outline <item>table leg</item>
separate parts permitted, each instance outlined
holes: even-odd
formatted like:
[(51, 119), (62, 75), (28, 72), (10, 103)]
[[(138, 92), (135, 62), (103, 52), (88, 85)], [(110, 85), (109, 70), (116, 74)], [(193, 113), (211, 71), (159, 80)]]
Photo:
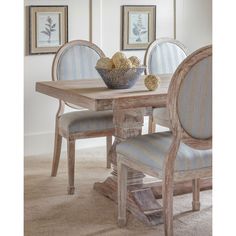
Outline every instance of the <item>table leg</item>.
[[(112, 165), (112, 169), (111, 176), (106, 179), (103, 183), (94, 183), (94, 189), (106, 196), (117, 202), (117, 173), (116, 150), (116, 145), (122, 141), (128, 138), (141, 134), (143, 123), (143, 117), (145, 113), (145, 109), (122, 109), (116, 110), (115, 108), (114, 113), (115, 135), (115, 140), (112, 147), (110, 152)], [(158, 224), (162, 222), (162, 208), (156, 200), (151, 188), (144, 187), (143, 183), (143, 179), (145, 176), (142, 172), (136, 171), (132, 169), (128, 169), (128, 183), (127, 206), (128, 210), (136, 217), (143, 222), (148, 225), (154, 225)]]

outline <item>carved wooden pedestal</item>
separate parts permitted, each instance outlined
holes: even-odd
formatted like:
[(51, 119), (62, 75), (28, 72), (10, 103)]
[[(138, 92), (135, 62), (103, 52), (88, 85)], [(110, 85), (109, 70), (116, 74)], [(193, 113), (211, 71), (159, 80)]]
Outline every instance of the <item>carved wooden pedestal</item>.
[[(115, 134), (115, 140), (113, 144), (112, 148), (110, 152), (113, 170), (110, 177), (109, 177), (102, 183), (95, 183), (94, 189), (106, 196), (117, 202), (117, 175), (116, 152), (116, 145), (122, 141), (128, 138), (141, 134), (143, 123), (143, 119), (146, 109), (120, 109), (120, 105), (118, 101), (115, 101), (113, 105), (114, 116)], [(143, 185), (143, 178), (146, 176), (141, 172), (135, 171), (131, 169), (128, 172), (128, 196), (127, 206), (128, 210), (140, 220), (149, 225), (154, 225), (158, 224), (162, 222), (162, 208), (156, 200), (151, 188), (148, 188)]]

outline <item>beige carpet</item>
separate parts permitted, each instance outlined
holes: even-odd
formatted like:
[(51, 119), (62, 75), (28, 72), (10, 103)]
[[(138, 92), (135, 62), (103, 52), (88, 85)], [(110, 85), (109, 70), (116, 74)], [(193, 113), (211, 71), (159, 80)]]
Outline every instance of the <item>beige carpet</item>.
[[(144, 225), (129, 214), (127, 228), (123, 229), (118, 228), (116, 224), (117, 210), (117, 205), (112, 201), (102, 196), (93, 189), (93, 183), (104, 180), (110, 171), (105, 168), (105, 147), (88, 150), (83, 150), (77, 153), (76, 176), (76, 191), (74, 196), (66, 195), (67, 177), (65, 153), (63, 154), (59, 169), (58, 176), (54, 178), (50, 177), (51, 159), (51, 155), (28, 157), (25, 158), (25, 236), (85, 236), (104, 235), (109, 236), (122, 235), (163, 235), (163, 225), (150, 228)], [(212, 221), (211, 191), (206, 191), (201, 193), (201, 212), (191, 212), (191, 195), (178, 196), (174, 198), (174, 209), (176, 216), (174, 222), (174, 229), (175, 235), (184, 236), (207, 236), (212, 235), (212, 229), (211, 225)]]

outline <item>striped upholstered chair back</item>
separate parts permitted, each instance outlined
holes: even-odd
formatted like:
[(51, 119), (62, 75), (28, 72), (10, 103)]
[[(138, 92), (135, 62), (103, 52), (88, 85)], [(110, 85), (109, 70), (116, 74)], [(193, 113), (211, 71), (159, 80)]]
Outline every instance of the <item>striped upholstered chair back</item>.
[[(146, 66), (146, 70), (145, 73), (148, 74), (160, 75), (161, 74), (173, 74), (178, 66), (186, 57), (186, 50), (185, 46), (178, 41), (173, 39), (167, 38), (158, 39), (151, 43), (146, 51), (144, 62)], [(156, 124), (169, 128), (170, 128), (170, 123), (167, 109), (163, 107), (164, 108), (154, 108), (153, 113), (149, 121), (149, 132), (156, 132)]]
[[(92, 43), (84, 40), (75, 40), (69, 42), (65, 44), (59, 49), (54, 58), (52, 68), (52, 80), (56, 81), (57, 80), (74, 80), (90, 78), (98, 78), (101, 76), (97, 72), (95, 68), (98, 59), (105, 56), (103, 52), (99, 47)], [(70, 107), (77, 109), (81, 109), (82, 108), (69, 103), (65, 103)]]
[(178, 41), (173, 39), (165, 38), (161, 38), (163, 39), (158, 39), (151, 43), (148, 48), (145, 55), (146, 74), (153, 74), (157, 75), (162, 74), (170, 74), (174, 73), (174, 72), (178, 66), (186, 57), (186, 48)]
[(60, 48), (55, 56), (53, 63), (52, 72), (52, 80), (73, 80), (89, 78), (98, 78), (100, 77), (95, 68), (97, 60), (101, 57), (105, 56), (102, 50), (94, 44), (87, 41), (81, 40), (76, 40), (69, 42), (64, 45)]
[(168, 105), (173, 132), (181, 132), (183, 141), (187, 144), (191, 146), (205, 149), (210, 148), (212, 135), (212, 46), (206, 46), (196, 51), (186, 58), (177, 69), (173, 76), (172, 80), (169, 87), (168, 96)]

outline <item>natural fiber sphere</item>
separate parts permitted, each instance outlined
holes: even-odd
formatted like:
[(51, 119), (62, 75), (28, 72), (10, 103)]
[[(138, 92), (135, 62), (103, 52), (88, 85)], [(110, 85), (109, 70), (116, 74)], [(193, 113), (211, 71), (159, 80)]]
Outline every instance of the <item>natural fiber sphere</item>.
[(120, 62), (118, 69), (119, 68), (127, 69), (132, 68), (132, 63), (129, 59), (125, 59), (124, 58), (120, 59), (119, 63)]
[(139, 58), (135, 56), (131, 56), (130, 58), (129, 56), (129, 60), (132, 62), (133, 67), (139, 67), (141, 64), (141, 62)]
[(106, 57), (104, 57), (100, 58), (97, 62), (96, 67), (104, 69), (112, 70), (110, 69), (114, 68), (114, 66), (113, 62), (110, 58)]
[(145, 85), (147, 88), (148, 89), (151, 91), (153, 91), (157, 89), (160, 83), (160, 78), (158, 76), (152, 75), (148, 75), (145, 79), (144, 81)]
[(116, 52), (112, 57), (113, 64), (114, 64), (116, 68), (119, 68), (120, 66), (120, 60), (123, 59), (127, 59), (124, 53), (120, 52)]

